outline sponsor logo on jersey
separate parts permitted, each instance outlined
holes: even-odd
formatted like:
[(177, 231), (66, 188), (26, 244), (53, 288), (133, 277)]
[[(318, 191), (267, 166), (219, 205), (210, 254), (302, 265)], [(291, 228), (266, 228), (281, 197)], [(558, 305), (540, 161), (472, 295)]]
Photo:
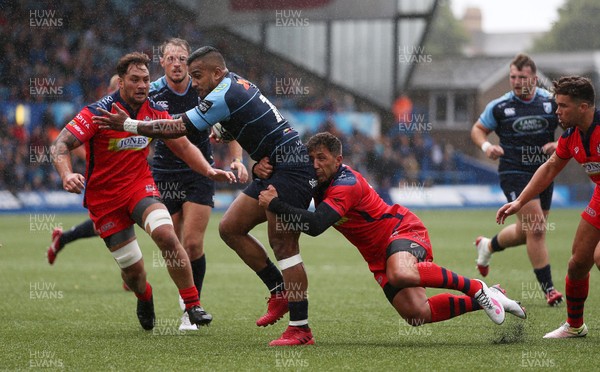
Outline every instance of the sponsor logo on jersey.
[(230, 85), (226, 82), (222, 82), (215, 88), (211, 91), (216, 93), (221, 91), (228, 87)]
[(504, 111), (505, 116), (514, 116), (516, 115), (515, 108), (509, 107), (510, 108), (505, 108)]
[(246, 89), (244, 90), (248, 90), (250, 87), (250, 82), (244, 79), (238, 79), (236, 83), (241, 85)]
[(212, 107), (213, 103), (210, 101), (205, 100), (201, 100), (198, 105), (199, 110), (204, 114)]
[(103, 232), (105, 232), (111, 229), (115, 226), (115, 223), (111, 221), (112, 222), (109, 222), (100, 227), (100, 231)]
[(543, 131), (547, 129), (549, 125), (548, 121), (545, 118), (537, 116), (524, 116), (526, 117), (519, 118), (515, 120), (512, 126), (514, 131), (520, 133), (538, 133)]
[(165, 110), (167, 110), (167, 112), (169, 107), (168, 105), (168, 101), (157, 101), (154, 103), (158, 106), (159, 106)]
[(600, 144), (598, 144), (597, 148), (596, 151), (597, 149), (597, 154), (600, 154)]
[(141, 136), (129, 136), (131, 137), (119, 138), (110, 138), (108, 148), (110, 151), (133, 150), (140, 150), (145, 148), (149, 145), (150, 141), (149, 137)]
[(113, 97), (111, 96), (106, 96), (100, 100), (99, 103), (103, 108), (107, 108), (109, 107), (111, 102), (113, 101)]
[(85, 135), (85, 134), (81, 128), (76, 122), (72, 120), (72, 121), (69, 122), (69, 125), (74, 129), (81, 135)]
[(595, 210), (588, 206), (585, 209), (585, 213), (586, 213), (593, 217), (596, 217), (597, 214)]
[(147, 193), (150, 193), (156, 191), (156, 189), (155, 185), (151, 184), (147, 184), (149, 185), (145, 185), (145, 189)]
[(575, 154), (578, 154), (579, 150), (579, 148), (577, 145), (574, 149)]
[(85, 119), (81, 113), (78, 113), (75, 118), (78, 122), (82, 124), (87, 128), (89, 129), (90, 128), (89, 124)]
[(552, 113), (552, 103), (550, 102), (543, 102), (543, 106), (544, 112), (546, 112), (548, 114)]
[(583, 163), (582, 166), (585, 170), (588, 175), (595, 175), (600, 174), (600, 162), (586, 162), (588, 163)]

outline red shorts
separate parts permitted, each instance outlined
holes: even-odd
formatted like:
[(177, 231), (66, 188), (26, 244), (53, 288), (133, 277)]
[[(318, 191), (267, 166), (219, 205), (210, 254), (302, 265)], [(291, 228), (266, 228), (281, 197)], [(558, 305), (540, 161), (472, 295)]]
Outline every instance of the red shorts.
[(385, 252), (387, 251), (387, 247), (394, 241), (403, 239), (411, 241), (417, 244), (425, 250), (426, 254), (424, 258), (419, 260), (429, 262), (433, 261), (433, 252), (427, 229), (416, 215), (410, 213), (405, 216), (397, 230), (394, 231), (387, 240), (387, 244), (383, 247), (384, 253), (379, 258), (368, 263), (370, 271), (374, 274), (374, 278), (382, 288), (388, 283), (388, 279), (386, 275), (386, 268), (387, 258)]
[(94, 224), (95, 228), (99, 233), (101, 238), (105, 238), (132, 226), (135, 222), (131, 217), (134, 208), (144, 197), (159, 197), (159, 192), (152, 179), (147, 179), (141, 182), (138, 182), (132, 190), (125, 202), (119, 205), (111, 205), (110, 202), (104, 204), (102, 208), (98, 207), (89, 207), (89, 214)]
[(590, 201), (588, 205), (585, 209), (581, 214), (581, 217), (588, 222), (597, 229), (600, 229), (600, 190), (599, 186), (595, 186), (594, 192)]

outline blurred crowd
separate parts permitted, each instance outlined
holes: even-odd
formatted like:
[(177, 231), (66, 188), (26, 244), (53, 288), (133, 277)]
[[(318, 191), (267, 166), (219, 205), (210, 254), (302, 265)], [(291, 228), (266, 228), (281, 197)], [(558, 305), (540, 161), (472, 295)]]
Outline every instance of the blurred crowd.
[[(332, 92), (314, 92), (290, 96), (278, 94), (277, 79), (289, 75), (284, 66), (273, 61), (263, 60), (256, 55), (241, 53), (231, 45), (221, 40), (212, 40), (193, 26), (193, 15), (181, 9), (173, 2), (154, 3), (151, 7), (141, 0), (121, 1), (118, 7), (110, 0), (77, 0), (66, 2), (52, 2), (43, 8), (38, 1), (0, 1), (0, 102), (43, 103), (66, 101), (73, 103), (77, 110), (87, 103), (93, 102), (105, 95), (118, 58), (129, 51), (143, 51), (151, 57), (151, 78), (155, 79), (163, 75), (158, 60), (158, 46), (168, 37), (177, 36), (188, 40), (193, 49), (210, 43), (223, 51), (230, 69), (257, 83), (263, 92), (280, 108), (334, 112), (358, 110), (351, 95)], [(344, 144), (345, 162), (364, 173), (379, 188), (397, 187), (403, 184), (428, 184), (446, 182), (443, 171), (453, 171), (453, 149), (449, 146), (444, 147), (437, 143), (425, 132), (406, 133), (395, 128), (375, 139), (356, 131), (350, 135), (342, 134), (331, 121), (327, 121), (318, 129), (332, 132), (340, 137)], [(61, 189), (61, 182), (50, 161), (49, 146), (74, 112), (57, 121), (51, 113), (45, 112), (40, 123), (33, 123), (27, 128), (0, 114), (0, 190), (20, 191)], [(226, 146), (214, 145), (216, 166), (226, 167), (228, 159)], [(73, 157), (74, 170), (84, 172), (85, 163), (81, 158)], [(32, 94), (32, 88), (44, 91), (50, 94)]]

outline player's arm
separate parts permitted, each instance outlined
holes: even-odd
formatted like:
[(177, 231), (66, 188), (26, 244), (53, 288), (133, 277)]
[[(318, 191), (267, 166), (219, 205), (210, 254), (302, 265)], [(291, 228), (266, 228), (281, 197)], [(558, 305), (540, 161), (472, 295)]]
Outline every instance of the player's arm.
[(335, 223), (340, 220), (341, 216), (330, 206), (326, 203), (320, 203), (315, 212), (311, 212), (304, 209), (291, 206), (279, 199), (276, 189), (270, 184), (267, 189), (262, 191), (259, 196), (259, 204), (270, 211), (279, 215), (290, 215), (299, 216), (299, 221), (304, 227), (304, 223), (308, 226), (308, 230), (303, 232), (311, 236), (318, 236)]
[(502, 224), (507, 217), (518, 212), (521, 208), (524, 205), (547, 188), (566, 165), (570, 159), (561, 159), (555, 152), (543, 165), (539, 167), (525, 188), (517, 198), (512, 202), (506, 204), (499, 209), (496, 216), (497, 223)]
[(239, 181), (243, 183), (248, 182), (248, 173), (247, 169), (243, 163), (243, 149), (237, 141), (232, 141), (227, 144), (229, 149), (229, 151), (232, 157), (232, 161), (230, 165), (230, 170), (237, 170), (237, 176)]
[(83, 190), (85, 179), (83, 175), (77, 173), (73, 173), (72, 167), (71, 156), (70, 152), (83, 144), (70, 132), (65, 127), (57, 137), (51, 146), (50, 150), (53, 163), (63, 182), (63, 187), (66, 191), (79, 194)]
[(188, 128), (184, 123), (182, 118), (172, 119), (159, 119), (148, 121), (133, 120), (129, 116), (126, 111), (122, 110), (119, 106), (113, 103), (112, 107), (115, 111), (114, 114), (101, 108), (97, 108), (104, 116), (92, 116), (93, 123), (99, 125), (99, 129), (110, 129), (119, 131), (123, 131), (155, 138), (176, 138), (181, 137), (189, 133)]
[(471, 132), (471, 138), (474, 144), (478, 147), (485, 153), (487, 157), (494, 160), (505, 154), (501, 146), (491, 144), (488, 140), (488, 137), (491, 132), (491, 130), (485, 127), (481, 120), (478, 120), (473, 126)]
[(165, 143), (174, 154), (188, 164), (191, 168), (193, 170), (207, 177), (216, 181), (227, 182), (231, 183), (236, 181), (235, 176), (232, 172), (228, 172), (218, 169), (213, 168), (208, 162), (199, 149), (195, 146), (185, 137), (181, 137), (181, 138), (165, 140)]

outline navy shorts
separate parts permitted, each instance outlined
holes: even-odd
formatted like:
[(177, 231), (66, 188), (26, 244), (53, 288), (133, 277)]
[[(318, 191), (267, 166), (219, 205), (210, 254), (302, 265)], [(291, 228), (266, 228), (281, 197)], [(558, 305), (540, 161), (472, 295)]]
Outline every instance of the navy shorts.
[(183, 202), (189, 202), (214, 207), (215, 182), (212, 180), (191, 170), (183, 170), (171, 172), (153, 171), (153, 176), (158, 189), (160, 193), (161, 200), (167, 208), (170, 214), (178, 213), (182, 208)]
[(268, 185), (272, 185), (276, 188), (279, 199), (294, 207), (306, 209), (310, 206), (314, 189), (317, 185), (316, 174), (305, 147), (301, 146), (293, 149), (295, 150), (279, 155), (272, 156), (270, 161), (274, 166), (273, 172), (270, 178), (265, 180), (255, 178), (247, 188), (243, 192), (252, 198), (257, 199), (261, 191), (266, 189)]
[[(516, 173), (514, 174), (504, 174), (500, 175), (500, 185), (508, 201), (511, 202), (517, 198), (524, 189), (533, 176), (532, 174), (524, 174)], [(550, 210), (551, 204), (552, 203), (553, 187), (554, 183), (551, 183), (544, 191), (534, 198), (539, 198), (542, 210)]]

